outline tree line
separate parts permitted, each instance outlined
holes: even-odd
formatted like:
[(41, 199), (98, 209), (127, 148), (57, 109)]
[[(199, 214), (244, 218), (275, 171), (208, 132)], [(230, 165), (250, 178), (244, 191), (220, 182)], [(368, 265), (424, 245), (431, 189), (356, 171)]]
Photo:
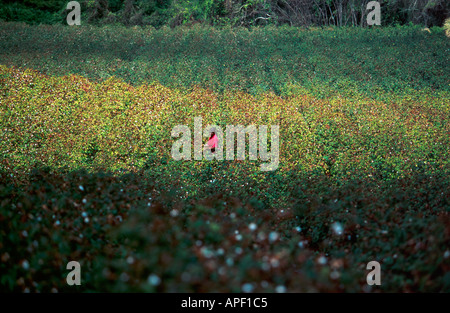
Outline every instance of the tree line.
[[(166, 25), (172, 27), (199, 23), (220, 26), (242, 26), (246, 27), (268, 25), (284, 25), (308, 27), (313, 26), (353, 26), (366, 27), (367, 5), (371, 0), (80, 0), (83, 21), (92, 24), (122, 24), (128, 26), (138, 26), (151, 25), (158, 28)], [(381, 25), (385, 26), (409, 24), (410, 23), (423, 25), (427, 27), (438, 26), (443, 26), (445, 19), (449, 17), (450, 1), (446, 0), (380, 0), (381, 12)], [(0, 0), (0, 19), (8, 21), (22, 21), (30, 23), (47, 24), (65, 23), (68, 11), (66, 7), (68, 0), (24, 0), (20, 1), (6, 0)]]

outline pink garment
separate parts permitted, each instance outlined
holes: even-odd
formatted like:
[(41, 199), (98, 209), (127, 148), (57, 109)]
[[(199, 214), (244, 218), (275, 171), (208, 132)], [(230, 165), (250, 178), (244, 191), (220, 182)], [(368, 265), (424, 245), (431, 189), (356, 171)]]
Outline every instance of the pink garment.
[(212, 138), (208, 140), (208, 142), (207, 143), (210, 148), (216, 148), (218, 143), (218, 139), (215, 133)]

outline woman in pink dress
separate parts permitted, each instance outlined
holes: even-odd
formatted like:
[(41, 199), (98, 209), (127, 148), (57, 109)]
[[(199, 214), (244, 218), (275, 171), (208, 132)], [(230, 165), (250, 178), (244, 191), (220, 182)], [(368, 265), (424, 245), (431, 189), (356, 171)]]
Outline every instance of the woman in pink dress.
[(216, 135), (214, 130), (212, 130), (211, 134), (207, 143), (208, 148), (210, 149), (213, 154), (215, 151), (216, 146), (217, 148), (218, 140), (217, 135)]

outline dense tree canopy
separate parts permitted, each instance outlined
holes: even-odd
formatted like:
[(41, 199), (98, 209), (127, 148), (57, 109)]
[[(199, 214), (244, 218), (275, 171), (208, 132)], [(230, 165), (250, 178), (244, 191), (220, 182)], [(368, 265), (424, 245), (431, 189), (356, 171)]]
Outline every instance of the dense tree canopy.
[[(83, 20), (90, 23), (101, 24), (119, 23), (126, 25), (151, 25), (155, 27), (160, 27), (164, 25), (176, 26), (184, 24), (205, 23), (217, 25), (247, 26), (273, 24), (278, 25), (287, 24), (293, 26), (366, 26), (367, 4), (370, 0), (221, 0), (217, 1), (213, 0), (80, 0), (83, 14)], [(428, 26), (442, 26), (448, 15), (450, 2), (445, 0), (380, 0), (382, 15), (382, 26), (413, 23)], [(0, 19), (25, 21), (30, 23), (45, 24), (64, 23), (67, 14), (66, 5), (69, 1), (65, 0), (24, 0), (20, 1), (0, 0)]]

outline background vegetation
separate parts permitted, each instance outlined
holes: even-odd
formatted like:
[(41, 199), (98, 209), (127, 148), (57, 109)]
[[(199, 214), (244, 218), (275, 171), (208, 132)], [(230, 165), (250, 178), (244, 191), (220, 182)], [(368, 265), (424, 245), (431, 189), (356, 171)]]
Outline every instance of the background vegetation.
[[(366, 26), (367, 4), (370, 0), (218, 0), (79, 0), (82, 5), (83, 23), (105, 24), (118, 23), (125, 25), (150, 25), (156, 27), (200, 23), (222, 26), (226, 25), (237, 26), (275, 25), (306, 26)], [(442, 0), (380, 0), (382, 12), (382, 26), (401, 25), (412, 23), (427, 26), (443, 26), (445, 20), (448, 16), (450, 5), (448, 1)], [(67, 14), (65, 7), (69, 1), (63, 0), (1, 0), (0, 18), (9, 21), (24, 21), (30, 23), (44, 24), (65, 23)]]

